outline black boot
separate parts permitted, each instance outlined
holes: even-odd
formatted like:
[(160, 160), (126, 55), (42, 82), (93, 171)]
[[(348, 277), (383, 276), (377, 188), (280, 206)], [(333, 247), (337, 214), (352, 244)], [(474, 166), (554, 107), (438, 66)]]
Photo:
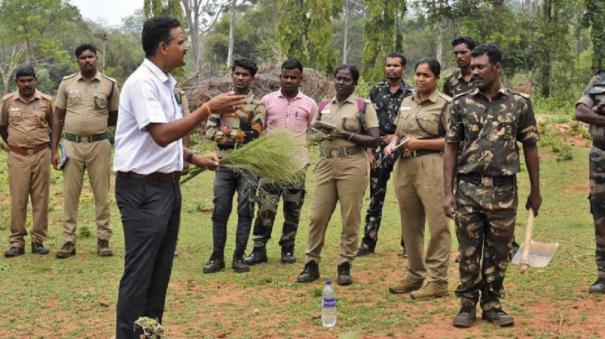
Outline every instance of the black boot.
[(251, 252), (249, 256), (244, 257), (244, 262), (248, 265), (254, 265), (268, 262), (268, 258), (266, 252), (266, 248), (267, 247), (264, 246), (260, 247), (254, 247), (252, 252)]
[(238, 273), (242, 273), (249, 272), (250, 270), (249, 266), (244, 262), (244, 258), (242, 257), (235, 257), (233, 260), (232, 264), (232, 268), (234, 272)]
[(311, 260), (305, 264), (305, 266), (303, 270), (299, 275), (297, 278), (297, 282), (302, 283), (308, 283), (314, 281), (318, 279), (320, 275), (319, 272), (319, 267), (316, 261)]
[(215, 273), (221, 271), (225, 268), (225, 265), (224, 258), (219, 255), (213, 253), (209, 260), (203, 268), (203, 273)]
[(351, 285), (353, 281), (352, 280), (351, 274), (350, 272), (351, 268), (351, 264), (349, 262), (345, 262), (339, 265), (338, 265), (337, 269), (338, 273), (337, 282), (338, 285), (343, 286)]
[(281, 251), (281, 263), (284, 264), (292, 264), (296, 262), (296, 259), (294, 255), (294, 246), (282, 246)]
[(592, 293), (605, 294), (605, 278), (599, 278), (589, 289), (589, 293)]

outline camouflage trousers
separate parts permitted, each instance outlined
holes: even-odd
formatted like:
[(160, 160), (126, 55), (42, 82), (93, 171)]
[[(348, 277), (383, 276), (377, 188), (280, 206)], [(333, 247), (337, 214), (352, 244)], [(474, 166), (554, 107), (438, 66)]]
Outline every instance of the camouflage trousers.
[(456, 295), (462, 299), (462, 306), (475, 306), (481, 297), (480, 307), (485, 311), (501, 308), (499, 299), (504, 297), (503, 283), (507, 266), (509, 262), (509, 252), (512, 246), (516, 217), (516, 212), (518, 201), (516, 183), (493, 186), (486, 186), (459, 179), (455, 195), (456, 199), (456, 233), (459, 244), (460, 257), (459, 266), (460, 284), (455, 291)]
[(589, 199), (595, 227), (595, 236), (596, 244), (595, 259), (599, 278), (605, 278), (605, 150), (594, 147), (590, 151), (589, 160), (590, 194)]
[(296, 236), (300, 217), (300, 213), (304, 202), (305, 192), (305, 185), (306, 167), (302, 180), (298, 185), (286, 187), (282, 187), (265, 181), (261, 179), (258, 193), (259, 201), (259, 207), (254, 225), (253, 234), (254, 247), (264, 247), (271, 237), (273, 227), (278, 208), (280, 197), (283, 197), (283, 207), (284, 221), (279, 245), (283, 247), (290, 247), (294, 246)]
[[(387, 189), (387, 183), (389, 180), (397, 157), (390, 158), (384, 155), (384, 147), (381, 145), (376, 148), (375, 153), (377, 161), (377, 167), (370, 170), (370, 202), (366, 213), (364, 233), (362, 244), (372, 251), (376, 248), (378, 232), (381, 224), (382, 212)], [(403, 240), (401, 242), (403, 248)]]

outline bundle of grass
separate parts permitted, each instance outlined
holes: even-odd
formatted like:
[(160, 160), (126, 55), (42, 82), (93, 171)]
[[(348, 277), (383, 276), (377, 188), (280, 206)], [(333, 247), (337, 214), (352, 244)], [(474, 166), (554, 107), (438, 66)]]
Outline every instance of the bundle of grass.
[[(266, 134), (251, 142), (233, 150), (230, 154), (220, 160), (220, 166), (226, 167), (236, 171), (247, 171), (259, 177), (261, 177), (278, 185), (289, 185), (298, 183), (302, 178), (302, 174), (301, 170), (304, 166), (300, 159), (300, 155), (306, 146), (296, 135), (291, 132), (285, 131), (279, 131)], [(191, 170), (180, 182), (185, 183), (203, 171), (203, 169), (196, 168)]]
[(135, 325), (142, 329), (143, 333), (140, 337), (142, 339), (148, 339), (159, 338), (165, 334), (165, 328), (155, 319), (147, 317), (140, 317), (135, 321)]

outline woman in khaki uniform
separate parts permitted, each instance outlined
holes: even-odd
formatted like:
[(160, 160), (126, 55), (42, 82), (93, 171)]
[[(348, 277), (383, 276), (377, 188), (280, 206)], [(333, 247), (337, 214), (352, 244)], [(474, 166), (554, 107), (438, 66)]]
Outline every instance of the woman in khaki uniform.
[(312, 203), (306, 264), (302, 273), (298, 276), (297, 281), (303, 283), (311, 282), (319, 278), (319, 261), (327, 227), (337, 202), (340, 202), (342, 227), (337, 283), (341, 285), (350, 285), (352, 281), (350, 270), (352, 261), (357, 249), (363, 195), (368, 184), (368, 161), (365, 149), (376, 146), (379, 136), (377, 115), (371, 104), (353, 94), (359, 77), (359, 70), (353, 65), (342, 65), (335, 71), (335, 81), (336, 97), (321, 104), (320, 111), (312, 125), (325, 130), (335, 136), (320, 143), (320, 159), (315, 168), (314, 189), (314, 198)]
[[(444, 147), (445, 126), (447, 126), (447, 111), (451, 98), (436, 90), (440, 72), (440, 64), (435, 58), (423, 58), (416, 63), (415, 70), (416, 94), (405, 98), (402, 102), (397, 120), (396, 138), (384, 152), (390, 156), (397, 155), (394, 171), (395, 192), (399, 203), (403, 236), (407, 251), (408, 261), (407, 273), (403, 281), (390, 288), (391, 293), (411, 293), (412, 298), (429, 298), (447, 295), (448, 291), (447, 275), (449, 254), (451, 246), (451, 238), (447, 219), (442, 210), (443, 192), (443, 168), (442, 151)], [(429, 225), (430, 240), (424, 257), (424, 237), (425, 223)]]

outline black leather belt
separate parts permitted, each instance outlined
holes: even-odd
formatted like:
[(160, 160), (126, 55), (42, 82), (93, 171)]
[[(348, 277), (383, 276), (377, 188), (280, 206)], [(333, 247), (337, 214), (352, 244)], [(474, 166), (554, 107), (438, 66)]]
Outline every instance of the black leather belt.
[(181, 173), (177, 171), (177, 172), (166, 173), (158, 172), (154, 172), (146, 175), (140, 174), (133, 172), (117, 172), (117, 177), (137, 179), (151, 181), (160, 182), (179, 183)]
[(516, 184), (516, 175), (506, 176), (486, 176), (474, 173), (470, 174), (459, 174), (458, 177), (461, 180), (480, 186), (498, 186)]
[(83, 142), (95, 142), (107, 139), (107, 133), (105, 132), (87, 136), (82, 136), (72, 133), (68, 132), (64, 132), (64, 139), (70, 141), (78, 143)]
[(331, 148), (320, 148), (320, 155), (324, 158), (328, 158), (346, 157), (362, 153), (363, 149), (358, 146), (353, 147), (349, 147)]

